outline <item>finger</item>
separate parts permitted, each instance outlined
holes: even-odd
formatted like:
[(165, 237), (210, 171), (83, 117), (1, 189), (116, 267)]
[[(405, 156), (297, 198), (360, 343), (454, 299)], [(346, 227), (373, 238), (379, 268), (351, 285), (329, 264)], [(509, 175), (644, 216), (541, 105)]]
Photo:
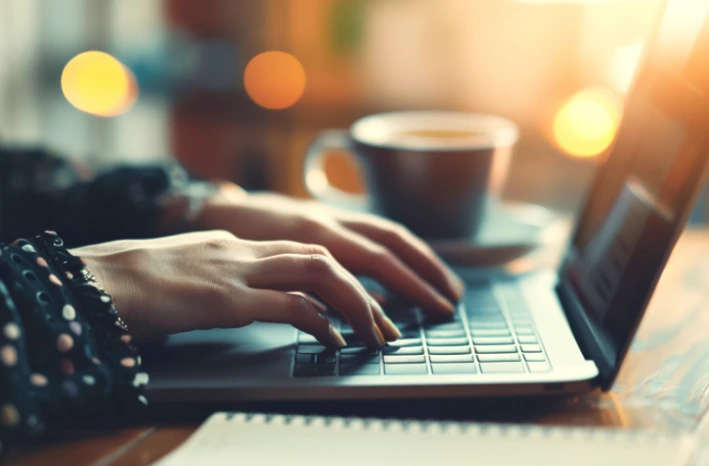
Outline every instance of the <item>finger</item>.
[(323, 247), (316, 245), (311, 245), (293, 241), (269, 241), (259, 242), (256, 247), (256, 256), (259, 258), (265, 258), (277, 255), (288, 254), (326, 254), (327, 250)]
[(330, 259), (333, 266), (339, 269), (340, 273), (346, 275), (350, 280), (369, 301), (376, 327), (374, 330), (380, 334), (387, 341), (394, 341), (399, 338), (401, 334), (398, 329), (386, 315), (382, 309), (381, 304), (376, 298), (377, 296), (383, 300), (382, 296), (377, 294), (373, 294), (366, 290), (359, 280), (343, 267), (332, 255), (328, 249), (320, 245), (300, 243), (289, 241), (273, 241), (266, 242), (259, 246), (259, 254), (263, 259), (269, 255), (292, 254), (308, 255), (315, 254), (324, 256)]
[(372, 299), (371, 305), (372, 305), (373, 314), (376, 326), (380, 330), (383, 337), (387, 342), (397, 341), (402, 335), (400, 331), (383, 310), (381, 306), (376, 300)]
[(405, 228), (396, 224), (375, 217), (371, 218), (367, 216), (341, 222), (344, 226), (384, 246), (391, 251), (410, 267), (421, 277), (426, 280), (453, 301), (457, 302), (462, 298), (465, 288), (463, 281), (458, 277), (442, 262), (428, 245)]
[(305, 299), (312, 305), (321, 313), (326, 313), (328, 309), (320, 300), (313, 296), (309, 294), (300, 292), (289, 292), (291, 294), (303, 297)]
[(249, 299), (250, 308), (259, 310), (252, 315), (254, 321), (290, 324), (294, 327), (313, 336), (321, 343), (326, 346), (338, 348), (346, 346), (346, 342), (340, 333), (333, 327), (328, 319), (318, 311), (306, 297), (299, 294), (268, 290), (252, 290)]
[[(327, 249), (324, 249), (323, 254), (332, 259), (334, 265), (339, 268), (342, 273), (347, 275), (350, 279), (359, 289), (361, 293), (367, 297), (371, 308), (375, 323), (375, 332), (385, 340), (391, 342), (401, 338), (401, 333), (396, 326), (388, 317), (382, 308), (382, 304), (375, 298), (375, 294), (383, 298), (380, 294), (369, 292), (360, 281), (349, 271), (342, 266), (331, 254)], [(306, 245), (307, 248), (312, 249), (313, 245)]]
[(401, 338), (401, 333), (396, 326), (388, 317), (382, 308), (382, 304), (375, 298), (375, 294), (379, 296), (383, 299), (381, 295), (369, 292), (359, 280), (346, 269), (331, 255), (329, 251), (325, 249), (325, 255), (333, 260), (333, 264), (341, 269), (341, 272), (347, 275), (350, 279), (359, 289), (361, 293), (367, 297), (371, 308), (375, 323), (375, 330), (385, 340), (391, 342)]
[(383, 306), (387, 303), (386, 297), (377, 292), (372, 291), (368, 291), (368, 292), (373, 299), (379, 304)]
[(343, 228), (338, 234), (340, 239), (343, 243), (338, 249), (344, 252), (337, 258), (352, 272), (369, 276), (377, 280), (386, 288), (405, 297), (426, 310), (448, 315), (454, 312), (455, 308), (451, 301), (445, 298), (427, 282), (420, 277), (385, 247), (378, 245), (365, 237)]
[(247, 276), (248, 284), (251, 288), (270, 289), (285, 291), (305, 291), (315, 293), (344, 316), (361, 339), (371, 346), (382, 346), (384, 342), (375, 326), (375, 322), (371, 304), (372, 300), (362, 292), (356, 283), (336, 265), (336, 261), (324, 255), (316, 254), (305, 255), (295, 254), (283, 254), (257, 260)]

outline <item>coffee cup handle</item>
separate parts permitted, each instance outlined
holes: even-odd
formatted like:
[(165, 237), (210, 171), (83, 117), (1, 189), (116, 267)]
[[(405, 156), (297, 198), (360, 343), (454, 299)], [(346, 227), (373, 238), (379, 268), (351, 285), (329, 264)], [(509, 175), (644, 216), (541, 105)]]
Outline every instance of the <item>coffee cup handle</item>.
[(363, 195), (348, 193), (333, 186), (329, 181), (324, 165), (324, 159), (326, 150), (338, 149), (352, 151), (352, 141), (348, 130), (325, 130), (318, 135), (308, 148), (304, 163), (304, 185), (312, 196), (325, 203), (345, 209), (359, 211), (367, 211), (369, 204), (368, 195)]

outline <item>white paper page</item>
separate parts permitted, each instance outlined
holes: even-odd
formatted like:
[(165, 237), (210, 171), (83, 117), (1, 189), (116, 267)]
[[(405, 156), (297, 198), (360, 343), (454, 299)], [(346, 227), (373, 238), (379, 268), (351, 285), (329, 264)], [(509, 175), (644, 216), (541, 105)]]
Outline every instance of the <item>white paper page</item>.
[(432, 466), (447, 465), (582, 466), (613, 465), (674, 466), (686, 464), (694, 439), (688, 435), (666, 435), (632, 432), (626, 430), (529, 427), (460, 423), (391, 423), (387, 426), (377, 421), (368, 424), (364, 421), (317, 418), (309, 423), (302, 416), (275, 416), (216, 413), (195, 434), (176, 450), (159, 462), (157, 466), (228, 465), (295, 465), (320, 466), (381, 465)]

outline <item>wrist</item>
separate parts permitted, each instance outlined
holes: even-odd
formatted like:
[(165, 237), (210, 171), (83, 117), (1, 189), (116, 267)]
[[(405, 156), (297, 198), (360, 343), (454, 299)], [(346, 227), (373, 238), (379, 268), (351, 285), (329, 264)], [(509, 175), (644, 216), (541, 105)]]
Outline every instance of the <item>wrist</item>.
[(123, 280), (121, 271), (125, 268), (116, 260), (118, 258), (107, 253), (105, 249), (105, 245), (97, 245), (95, 246), (88, 246), (69, 250), (70, 254), (80, 258), (85, 265), (86, 269), (93, 275), (93, 280), (98, 288), (104, 290), (112, 298), (118, 313), (126, 322), (130, 322), (131, 309), (133, 302), (133, 288), (124, 278)]
[(186, 188), (182, 189), (178, 192), (167, 195), (164, 201), (163, 213), (159, 228), (160, 233), (167, 235), (214, 228), (210, 221), (212, 216), (208, 215), (207, 210), (226, 205), (234, 205), (248, 196), (247, 192), (234, 183), (223, 181), (217, 182), (193, 182)]

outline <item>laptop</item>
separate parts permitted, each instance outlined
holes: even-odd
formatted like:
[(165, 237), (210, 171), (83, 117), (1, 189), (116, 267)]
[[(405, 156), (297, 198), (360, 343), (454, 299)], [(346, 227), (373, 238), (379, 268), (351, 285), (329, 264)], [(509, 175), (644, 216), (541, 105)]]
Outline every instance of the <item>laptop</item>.
[(357, 341), (346, 323), (334, 321), (351, 345), (337, 352), (320, 347), (315, 339), (286, 325), (257, 323), (244, 328), (189, 332), (169, 337), (162, 350), (146, 359), (145, 368), (152, 375), (147, 390), (153, 401), (313, 400), (460, 397), (520, 395), (571, 394), (611, 387), (669, 255), (704, 185), (708, 151), (709, 103), (705, 90), (709, 84), (709, 25), (707, 21), (709, 1), (670, 0), (654, 37), (647, 45), (644, 61), (626, 101), (626, 108), (615, 141), (595, 175), (564, 258), (558, 270), (542, 270), (515, 276), (498, 269), (460, 269), (469, 287), (452, 321), (430, 321), (419, 311), (393, 299), (386, 310), (404, 333), (400, 340), (373, 351)]

